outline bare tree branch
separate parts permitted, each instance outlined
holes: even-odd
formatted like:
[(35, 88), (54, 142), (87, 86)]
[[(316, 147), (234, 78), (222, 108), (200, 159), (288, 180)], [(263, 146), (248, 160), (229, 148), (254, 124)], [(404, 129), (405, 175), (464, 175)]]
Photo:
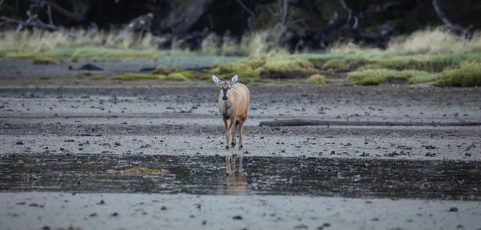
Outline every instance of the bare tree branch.
[(61, 6), (55, 2), (54, 2), (50, 0), (27, 0), (33, 3), (40, 4), (45, 4), (52, 9), (58, 13), (76, 22), (81, 22), (85, 21), (86, 17), (86, 14), (90, 6), (88, 0), (73, 0), (67, 1), (71, 3), (73, 8), (73, 12), (66, 9)]
[(49, 20), (49, 24), (53, 25), (54, 24), (53, 21), (51, 9), (50, 5), (47, 6), (47, 11)]
[(346, 26), (352, 23), (351, 29), (356, 29), (358, 25), (359, 20), (358, 17), (355, 16), (352, 9), (348, 6), (345, 0), (339, 0), (340, 4), (343, 8), (348, 14), (347, 20), (346, 22)]
[(255, 13), (251, 10), (244, 4), (242, 0), (236, 0), (236, 1), (241, 7), (242, 8), (251, 16), (255, 16)]
[(470, 37), (472, 36), (472, 33), (469, 28), (463, 28), (462, 26), (452, 23), (444, 12), (441, 8), (439, 4), (438, 0), (433, 0), (432, 3), (434, 9), (437, 15), (446, 27), (459, 36)]
[(381, 6), (379, 6), (371, 7), (367, 10), (358, 14), (359, 19), (364, 19), (369, 18), (376, 14), (384, 12), (391, 9), (392, 8), (402, 5), (402, 2), (389, 2)]
[[(30, 20), (22, 21), (10, 18), (3, 16), (1, 18), (0, 16), (0, 21), (5, 24), (14, 24), (20, 26), (20, 31), (22, 27), (33, 27), (37, 28), (50, 30), (55, 31), (60, 30), (59, 28), (52, 25), (41, 23), (40, 23), (37, 21)], [(17, 27), (17, 31), (18, 29), (19, 27)]]
[(346, 26), (347, 25), (351, 22), (352, 18), (352, 13), (353, 15), (352, 11), (347, 5), (345, 1), (346, 0), (339, 0), (340, 4), (343, 8), (348, 14), (346, 22)]
[(286, 25), (288, 20), (289, 12), (289, 0), (278, 0), (277, 3), (277, 15), (279, 20), (282, 25)]

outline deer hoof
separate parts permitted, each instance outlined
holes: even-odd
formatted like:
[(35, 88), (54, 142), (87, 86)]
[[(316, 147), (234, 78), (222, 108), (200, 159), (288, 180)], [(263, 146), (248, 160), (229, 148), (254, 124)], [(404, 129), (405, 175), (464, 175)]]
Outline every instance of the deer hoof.
[(241, 145), (240, 144), (239, 149), (242, 149), (243, 147), (243, 145)]
[(235, 147), (236, 145), (236, 143), (231, 143), (231, 147)]
[(226, 149), (228, 150), (229, 149), (229, 145), (226, 145), (225, 148)]

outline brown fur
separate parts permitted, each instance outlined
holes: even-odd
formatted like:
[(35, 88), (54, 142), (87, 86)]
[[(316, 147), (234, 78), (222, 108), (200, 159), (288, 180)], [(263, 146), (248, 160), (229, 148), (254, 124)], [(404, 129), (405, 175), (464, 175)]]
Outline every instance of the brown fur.
[[(250, 100), (250, 93), (248, 88), (244, 84), (240, 83), (235, 83), (227, 92), (228, 100), (225, 101), (222, 99), (223, 95), (221, 90), (218, 102), (219, 111), (223, 119), (225, 125), (226, 141), (226, 148), (229, 148), (230, 145), (235, 146), (235, 130), (239, 131), (239, 147), (242, 148), (243, 146), (242, 136), (243, 134), (243, 124), (247, 118)], [(228, 82), (224, 82), (221, 84), (231, 84)]]

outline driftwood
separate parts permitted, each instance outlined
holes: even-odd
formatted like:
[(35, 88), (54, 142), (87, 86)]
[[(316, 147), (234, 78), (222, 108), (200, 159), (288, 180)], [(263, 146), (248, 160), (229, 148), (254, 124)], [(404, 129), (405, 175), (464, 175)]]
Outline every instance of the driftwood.
[(259, 126), (273, 127), (292, 126), (354, 126), (481, 126), (481, 122), (412, 122), (378, 121), (334, 121), (318, 120), (296, 119), (291, 119), (289, 120), (284, 120), (264, 121), (260, 122)]

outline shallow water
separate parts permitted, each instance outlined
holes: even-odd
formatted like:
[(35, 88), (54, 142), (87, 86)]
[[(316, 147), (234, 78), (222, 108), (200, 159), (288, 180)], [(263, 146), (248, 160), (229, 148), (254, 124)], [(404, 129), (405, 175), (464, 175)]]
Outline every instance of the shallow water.
[(481, 183), (480, 166), (478, 162), (449, 161), (425, 161), (373, 159), (342, 159), (282, 157), (238, 156), (180, 156), (158, 155), (149, 156), (135, 155), (92, 155), (88, 154), (46, 155), (23, 155), (5, 155), (0, 157), (0, 191), (53, 191), (72, 192), (169, 193), (241, 195), (246, 194), (294, 195), (349, 197), (412, 198), (441, 199), (481, 200)]

